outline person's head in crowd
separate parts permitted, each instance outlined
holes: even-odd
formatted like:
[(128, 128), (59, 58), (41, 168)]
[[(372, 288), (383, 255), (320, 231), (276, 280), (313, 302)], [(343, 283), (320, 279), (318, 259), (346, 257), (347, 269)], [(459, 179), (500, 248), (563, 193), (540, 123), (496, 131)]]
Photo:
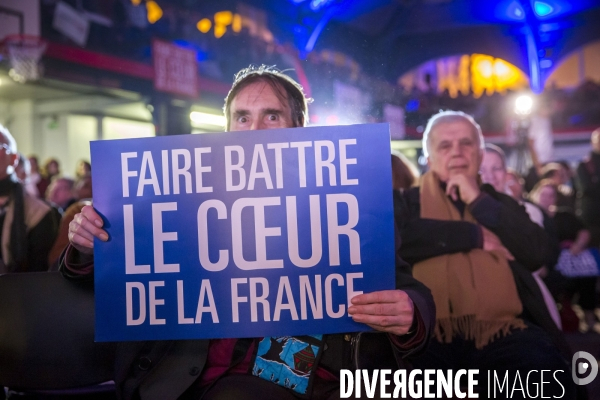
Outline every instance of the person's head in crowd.
[(51, 178), (60, 174), (60, 165), (58, 161), (58, 160), (51, 158), (45, 162), (44, 167), (44, 171), (47, 178)]
[(29, 161), (22, 153), (18, 153), (18, 163), (15, 169), (15, 173), (20, 182), (25, 183), (29, 178), (31, 171), (31, 166)]
[(499, 147), (493, 144), (485, 144), (485, 153), (481, 164), (480, 171), (481, 178), (484, 183), (487, 183), (494, 187), (496, 191), (504, 193), (507, 192), (507, 180), (506, 159), (504, 151)]
[(28, 157), (28, 158), (30, 165), (30, 174), (39, 174), (39, 164), (38, 157), (34, 155), (32, 155)]
[(419, 170), (400, 152), (391, 154), (392, 178), (392, 185), (394, 190), (407, 189), (416, 184), (419, 177)]
[(425, 129), (423, 139), (423, 150), (429, 166), (442, 182), (448, 181), (449, 177), (455, 174), (462, 174), (472, 177), (477, 177), (483, 156), (484, 142), (480, 127), (471, 116), (459, 111), (443, 111), (430, 118)]
[(0, 180), (3, 180), (13, 174), (18, 163), (18, 158), (17, 145), (15, 140), (7, 128), (0, 124)]
[(541, 209), (549, 215), (553, 216), (556, 211), (557, 191), (557, 186), (553, 180), (549, 179), (543, 179), (537, 183), (532, 190), (529, 195), (530, 200), (534, 203), (538, 205)]
[(599, 128), (592, 132), (591, 138), (592, 150), (595, 154), (596, 153), (600, 154), (600, 128)]
[(88, 199), (92, 198), (92, 179), (91, 175), (87, 175), (80, 179), (75, 183), (74, 192), (76, 200)]
[(512, 196), (515, 200), (522, 201), (524, 194), (524, 189), (525, 181), (523, 177), (514, 169), (508, 168), (506, 172), (506, 185), (508, 194)]
[(76, 179), (80, 179), (86, 176), (91, 175), (91, 164), (88, 162), (84, 160), (80, 160), (77, 164), (76, 169)]
[(74, 194), (73, 190), (74, 186), (74, 180), (67, 178), (63, 178), (55, 177), (51, 182), (47, 190), (46, 199), (47, 200), (59, 206), (64, 210), (74, 198)]
[(236, 74), (232, 87), (225, 99), (224, 112), (226, 119), (226, 131), (236, 131), (279, 128), (301, 127), (305, 126), (309, 119), (308, 114), (308, 103), (312, 100), (306, 98), (301, 86), (288, 76), (273, 67), (262, 65), (258, 67), (251, 66), (242, 70)]
[(556, 162), (561, 166), (561, 184), (567, 185), (570, 184), (571, 180), (573, 177), (573, 171), (568, 161), (564, 160), (560, 160)]
[(541, 178), (543, 179), (547, 179), (551, 180), (554, 184), (558, 186), (562, 184), (565, 177), (565, 172), (563, 171), (563, 167), (560, 163), (556, 162), (552, 162), (543, 166)]

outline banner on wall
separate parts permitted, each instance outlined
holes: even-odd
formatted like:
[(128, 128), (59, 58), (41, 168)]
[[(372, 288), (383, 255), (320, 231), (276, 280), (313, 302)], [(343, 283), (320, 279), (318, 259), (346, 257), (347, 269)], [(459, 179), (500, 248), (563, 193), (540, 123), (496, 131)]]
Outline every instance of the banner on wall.
[(160, 40), (154, 39), (152, 45), (152, 51), (154, 71), (154, 87), (159, 91), (196, 98), (198, 94), (197, 63), (196, 53), (194, 50), (183, 48), (174, 44)]
[(97, 341), (253, 337), (314, 334), (370, 330), (366, 325), (353, 322), (347, 312), (350, 299), (358, 294), (394, 288), (394, 233), (391, 183), (389, 126), (385, 124), (285, 129), (100, 141), (92, 142), (94, 208), (101, 214), (110, 237), (108, 242), (95, 241), (96, 337)]
[(88, 37), (90, 25), (88, 18), (65, 2), (59, 1), (56, 5), (53, 18), (53, 28), (60, 32), (67, 37), (72, 40), (80, 46), (85, 47)]

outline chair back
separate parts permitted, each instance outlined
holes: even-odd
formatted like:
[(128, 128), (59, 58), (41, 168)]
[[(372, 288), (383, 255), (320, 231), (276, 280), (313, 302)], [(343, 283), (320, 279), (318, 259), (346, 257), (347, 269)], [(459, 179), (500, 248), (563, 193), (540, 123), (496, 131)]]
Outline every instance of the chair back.
[(71, 281), (61, 276), (60, 272), (38, 272), (0, 275), (0, 385), (25, 391), (36, 390), (51, 390), (77, 388), (113, 380), (115, 343), (94, 343), (94, 295), (92, 282), (83, 282)]

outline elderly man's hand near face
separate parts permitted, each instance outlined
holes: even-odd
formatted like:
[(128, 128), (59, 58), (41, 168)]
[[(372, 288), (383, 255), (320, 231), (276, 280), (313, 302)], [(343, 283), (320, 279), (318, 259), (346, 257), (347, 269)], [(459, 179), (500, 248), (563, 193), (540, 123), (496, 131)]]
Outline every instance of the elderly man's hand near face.
[(353, 305), (348, 308), (349, 313), (355, 322), (364, 323), (376, 330), (397, 335), (402, 335), (407, 334), (413, 322), (414, 316), (414, 305), (407, 293), (401, 290), (384, 290), (355, 296), (351, 301)]
[(466, 205), (470, 204), (479, 196), (481, 192), (477, 181), (477, 177), (472, 177), (462, 173), (457, 173), (455, 174), (450, 174), (448, 181), (447, 180), (446, 194), (456, 201), (460, 198)]
[[(458, 173), (456, 174), (451, 174), (447, 182), (446, 194), (456, 201), (460, 198), (467, 206), (477, 199), (481, 193), (476, 177), (470, 177), (463, 173)], [(498, 236), (489, 230), (482, 226), (481, 227), (483, 238), (483, 250), (488, 251), (499, 251), (509, 260), (514, 260), (514, 256), (510, 252), (502, 243)]]

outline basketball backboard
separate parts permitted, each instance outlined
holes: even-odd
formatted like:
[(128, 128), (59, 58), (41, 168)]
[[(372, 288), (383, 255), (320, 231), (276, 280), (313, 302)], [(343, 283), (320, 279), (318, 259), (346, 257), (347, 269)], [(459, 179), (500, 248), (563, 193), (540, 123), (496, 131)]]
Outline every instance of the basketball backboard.
[(3, 0), (0, 4), (0, 42), (8, 35), (22, 35), (24, 34), (36, 36), (40, 36), (40, 7), (39, 0)]

